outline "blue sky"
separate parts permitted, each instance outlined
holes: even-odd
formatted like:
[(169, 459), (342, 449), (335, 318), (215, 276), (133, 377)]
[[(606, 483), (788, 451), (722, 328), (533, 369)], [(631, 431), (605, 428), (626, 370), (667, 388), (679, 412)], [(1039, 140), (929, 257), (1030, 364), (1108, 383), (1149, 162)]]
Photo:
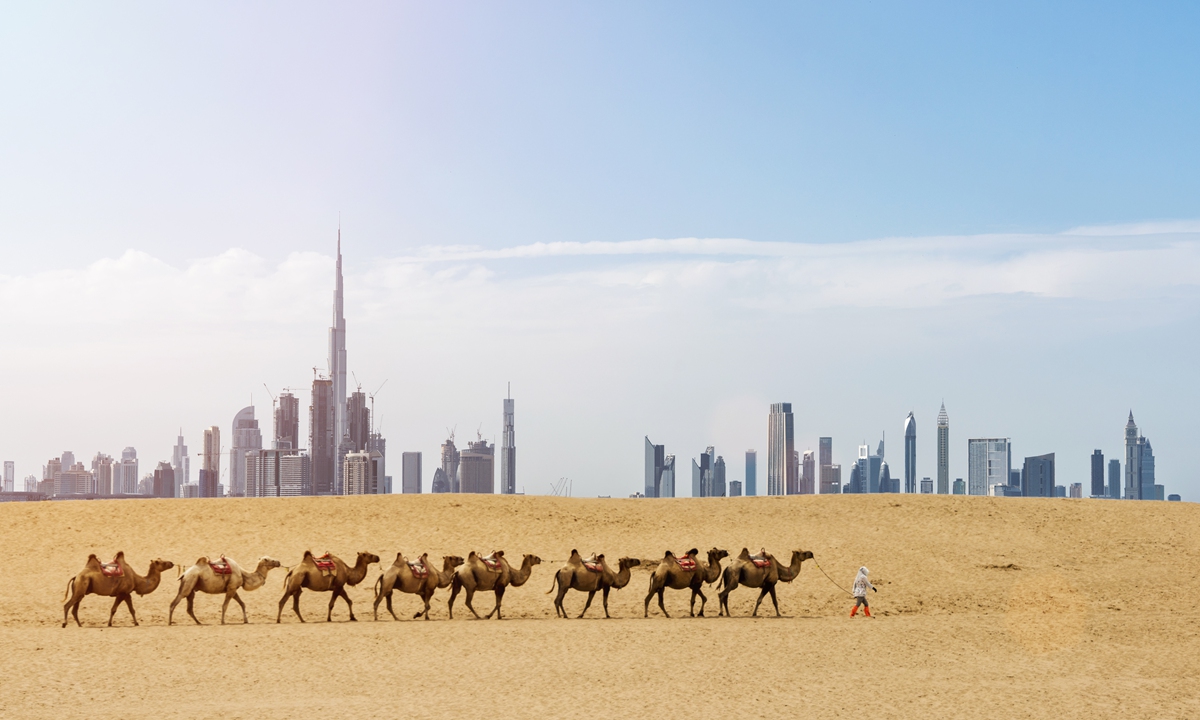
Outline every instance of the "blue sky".
[[(731, 457), (765, 440), (765, 402), (789, 399), (806, 407), (804, 433), (833, 435), (843, 463), (860, 440), (895, 434), (910, 408), (927, 429), (943, 396), (966, 436), (1012, 435), (1018, 454), (1063, 453), (1061, 475), (1083, 474), (1092, 446), (1114, 453), (1130, 406), (1154, 442), (1170, 487), (1198, 496), (1184, 456), (1195, 421), (1196, 242), (1200, 242), (1200, 90), (1199, 9), (1193, 4), (756, 4), (748, 9), (714, 4), (361, 4), (350, 10), (318, 3), (181, 7), (125, 3), (11, 6), (0, 12), (0, 317), (10, 348), (0, 366), (27, 381), (9, 388), (0, 453), (18, 457), (21, 475), (68, 446), (78, 455), (136, 444), (151, 461), (167, 457), (176, 427), (224, 426), (260, 383), (302, 385), (324, 358), (331, 246), (340, 212), (355, 291), (349, 299), (351, 365), (390, 382), (394, 445), (433, 453), (446, 425), (497, 426), (504, 380), (525, 391), (520, 436), (532, 483), (574, 473), (588, 493), (624, 494), (638, 469), (641, 434), (663, 439), (683, 459), (714, 443)], [(110, 408), (113, 382), (132, 395), (102, 428), (34, 409), (38, 397)], [(610, 461), (579, 463), (593, 441), (613, 448)], [(466, 328), (477, 328), (483, 353), (455, 350)], [(690, 238), (720, 239), (716, 246), (635, 244)], [(275, 306), (257, 296), (272, 286)]]

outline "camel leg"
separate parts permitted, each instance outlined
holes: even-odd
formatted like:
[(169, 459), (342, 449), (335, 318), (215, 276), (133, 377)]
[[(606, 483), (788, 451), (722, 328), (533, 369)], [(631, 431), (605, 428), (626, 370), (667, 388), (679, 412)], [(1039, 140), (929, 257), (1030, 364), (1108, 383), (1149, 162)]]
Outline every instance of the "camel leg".
[(610, 588), (610, 587), (605, 586), (602, 592), (602, 600), (606, 619), (610, 617), (607, 604)]
[(719, 605), (719, 618), (722, 614), (727, 617), (731, 617), (728, 607), (728, 596), (738, 585), (736, 577), (727, 583), (722, 591), (718, 593)]
[(78, 607), (83, 597), (86, 593), (86, 588), (82, 589), (78, 587), (75, 579), (73, 578), (68, 585), (70, 596), (64, 605), (64, 619), (62, 625), (64, 629), (68, 623), (69, 614), (73, 611), (77, 625), (81, 627), (78, 617)]
[(480, 617), (473, 607), (473, 599), (474, 589), (468, 587), (464, 599), (464, 603), (472, 613), (476, 619), (481, 619)]
[(664, 604), (664, 600), (665, 586), (657, 591), (658, 595), (658, 604), (665, 617), (670, 618), (669, 614), (666, 609)]
[(235, 591), (232, 597), (234, 601), (238, 603), (241, 608), (243, 615), (243, 623), (248, 625), (248, 618), (245, 605), (237, 591)]
[(701, 606), (697, 616), (704, 617), (704, 610), (707, 599), (700, 588), (693, 589), (692, 601), (692, 605), (694, 608), (694, 601), (696, 596), (701, 597)]
[(568, 618), (568, 616), (563, 605), (563, 601), (568, 590), (568, 588), (560, 583), (555, 601), (556, 617)]
[(194, 621), (198, 625), (203, 625), (194, 614), (193, 607), (195, 595), (194, 589), (186, 598), (186, 609), (187, 613)]
[(505, 590), (505, 586), (500, 586), (495, 588), (494, 592), (495, 592), (496, 601), (495, 606), (491, 612), (489, 612), (485, 619), (490, 619), (494, 613), (498, 620), (502, 618), (500, 614), (502, 599)]
[(451, 594), (448, 603), (448, 607), (449, 619), (453, 619), (453, 608), (454, 602), (462, 586), (456, 581), (452, 583)]
[(650, 584), (647, 596), (645, 597), (644, 606), (644, 617), (648, 617), (648, 608), (651, 600), (655, 593), (654, 581), (654, 577), (651, 577)]
[(356, 622), (357, 620), (353, 613), (352, 602), (344, 586), (340, 590), (340, 594), (348, 606), (349, 618), (351, 622)]
[(424, 615), (425, 620), (429, 620), (430, 603), (433, 593), (427, 590), (426, 592), (422, 594), (422, 598), (424, 605), (423, 613), (418, 613), (418, 617), (422, 614)]
[(131, 594), (127, 594), (123, 596), (126, 604), (129, 610), (135, 626), (139, 625), (136, 616), (132, 602), (132, 598)]
[(327, 622), (331, 622), (332, 610), (334, 606), (339, 595), (339, 588), (334, 588), (331, 593), (331, 598), (329, 602), (327, 616)]
[(169, 607), (168, 626), (173, 625), (173, 613), (178, 604), (184, 596), (181, 591), (172, 601)]
[(776, 586), (772, 585), (769, 590), (770, 595), (772, 600), (777, 617), (781, 617), (778, 606), (775, 587)]
[(586, 613), (597, 591), (593, 590), (588, 593), (584, 608), (578, 617), (579, 617), (581, 620)]
[(222, 606), (221, 621), (221, 625), (225, 625), (225, 620), (227, 608), (230, 602), (233, 598), (236, 592), (236, 588), (231, 592), (227, 592)]
[(395, 613), (393, 609), (393, 593), (389, 592), (386, 598), (386, 607), (388, 611), (397, 622), (398, 618)]
[(760, 605), (762, 601), (768, 593), (768, 588), (764, 585), (760, 590), (760, 594), (755, 604), (754, 610), (751, 617), (757, 617), (757, 613)]
[(110, 610), (110, 615), (108, 623), (108, 626), (111, 627), (116, 612), (120, 605), (123, 600), (122, 596), (119, 595), (114, 598), (113, 604)]

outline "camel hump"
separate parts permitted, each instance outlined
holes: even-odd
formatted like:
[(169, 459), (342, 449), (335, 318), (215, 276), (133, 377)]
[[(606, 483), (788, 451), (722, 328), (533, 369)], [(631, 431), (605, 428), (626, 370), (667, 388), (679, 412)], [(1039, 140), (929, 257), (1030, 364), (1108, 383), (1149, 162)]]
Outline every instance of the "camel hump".
[(303, 556), (302, 560), (305, 560), (314, 558), (314, 556), (311, 550), (305, 550)]
[(207, 556), (202, 556), (198, 558), (195, 564), (202, 566), (210, 561)]
[(674, 558), (675, 556), (673, 552), (669, 550), (668, 549), (665, 553), (664, 558)]
[(746, 560), (750, 558), (750, 554), (747, 547), (743, 547), (739, 555), (739, 559)]
[(476, 559), (480, 556), (474, 551), (470, 551), (468, 556), (468, 560), (475, 559)]

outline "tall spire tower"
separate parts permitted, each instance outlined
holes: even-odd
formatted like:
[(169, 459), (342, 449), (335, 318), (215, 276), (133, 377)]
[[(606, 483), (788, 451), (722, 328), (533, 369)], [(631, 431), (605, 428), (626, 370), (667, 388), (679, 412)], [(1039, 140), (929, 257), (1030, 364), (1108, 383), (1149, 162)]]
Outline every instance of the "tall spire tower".
[(337, 450), (334, 469), (335, 485), (334, 492), (340, 495), (342, 491), (342, 447), (348, 434), (347, 403), (347, 374), (346, 327), (344, 313), (342, 259), (340, 244), (340, 221), (339, 223), (337, 245), (333, 321), (329, 331), (329, 367), (333, 393), (332, 404), (334, 445)]

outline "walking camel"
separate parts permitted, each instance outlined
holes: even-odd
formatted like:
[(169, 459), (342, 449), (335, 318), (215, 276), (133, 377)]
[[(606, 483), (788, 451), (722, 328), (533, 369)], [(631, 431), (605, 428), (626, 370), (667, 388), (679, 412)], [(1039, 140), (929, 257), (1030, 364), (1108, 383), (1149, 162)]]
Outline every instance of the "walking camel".
[(556, 574), (548, 594), (558, 588), (558, 592), (554, 602), (557, 616), (568, 617), (563, 605), (563, 600), (568, 590), (573, 589), (589, 593), (584, 608), (578, 617), (582, 618), (587, 611), (597, 591), (602, 592), (602, 601), (606, 618), (610, 617), (607, 604), (610, 589), (621, 589), (627, 585), (631, 578), (630, 568), (640, 565), (640, 559), (624, 557), (619, 558), (619, 571), (615, 574), (608, 565), (603, 554), (587, 560), (581, 557), (577, 550), (572, 550), (570, 558)]
[(293, 610), (300, 621), (305, 622), (300, 612), (299, 599), (303, 590), (308, 589), (317, 592), (332, 592), (327, 614), (327, 622), (331, 621), (333, 608), (338, 597), (343, 597), (348, 607), (351, 621), (356, 621), (352, 607), (352, 602), (345, 590), (345, 586), (356, 586), (364, 579), (370, 564), (379, 562), (379, 556), (365, 552), (358, 552), (355, 566), (349, 567), (339, 558), (328, 553), (320, 558), (314, 557), (311, 552), (306, 550), (300, 563), (291, 569), (285, 578), (283, 595), (278, 606), (277, 623), (281, 622), (282, 609), (290, 597), (293, 601)]
[(444, 588), (451, 584), (455, 568), (465, 563), (462, 557), (448, 555), (443, 557), (443, 568), (440, 572), (430, 564), (427, 552), (415, 561), (406, 560), (401, 553), (397, 553), (394, 563), (380, 576), (375, 585), (374, 616), (378, 620), (378, 607), (382, 599), (386, 601), (386, 608), (395, 620), (399, 620), (392, 608), (392, 595), (395, 590), (420, 596), (424, 603), (424, 609), (414, 614), (414, 619), (423, 616), (429, 621), (430, 601), (437, 589)]
[(789, 566), (781, 566), (777, 558), (764, 550), (757, 556), (751, 556), (745, 547), (738, 556), (723, 572), (718, 595), (720, 606), (719, 615), (730, 616), (728, 605), (728, 595), (740, 585), (761, 589), (752, 616), (756, 616), (763, 598), (769, 594), (775, 609), (776, 617), (780, 616), (776, 595), (776, 585), (780, 582), (790, 582), (800, 575), (802, 561), (814, 558), (812, 551), (793, 550)]
[(652, 574), (648, 593), (645, 599), (644, 617), (648, 617), (648, 610), (651, 598), (657, 594), (660, 609), (666, 617), (670, 617), (664, 606), (663, 598), (665, 589), (691, 589), (690, 615), (696, 617), (694, 605), (697, 595), (703, 600), (698, 615), (703, 618), (707, 597), (702, 593), (702, 586), (706, 583), (712, 584), (721, 576), (720, 560), (728, 556), (727, 551), (713, 548), (708, 551), (708, 563), (703, 563), (698, 559), (699, 549), (693, 548), (681, 558), (677, 558), (671, 551), (667, 551), (664, 557)]
[(449, 616), (453, 619), (453, 604), (460, 591), (465, 590), (465, 604), (477, 620), (481, 618), (471, 605), (475, 591), (494, 591), (496, 600), (495, 607), (487, 614), (486, 619), (490, 619), (493, 614), (500, 620), (502, 598), (507, 587), (520, 587), (530, 578), (532, 567), (541, 563), (541, 558), (531, 554), (524, 555), (520, 569), (513, 569), (509, 564), (501, 549), (486, 557), (480, 557), (476, 552), (472, 551), (463, 565), (455, 570), (451, 585), (451, 593), (448, 603)]
[(131, 600), (133, 593), (143, 596), (153, 592), (159, 586), (162, 571), (175, 567), (172, 562), (159, 559), (152, 560), (146, 576), (140, 576), (125, 561), (123, 552), (118, 552), (111, 563), (102, 564), (94, 553), (90, 555), (83, 569), (69, 581), (64, 598), (64, 619), (61, 627), (67, 627), (69, 612), (74, 618), (78, 626), (82, 627), (77, 613), (82, 600), (86, 595), (91, 594), (114, 598), (108, 622), (111, 628), (116, 610), (123, 601), (127, 605), (135, 626), (139, 625)]
[(269, 571), (282, 565), (275, 559), (265, 556), (258, 561), (255, 572), (247, 574), (234, 560), (223, 557), (215, 563), (209, 561), (207, 557), (202, 557), (180, 577), (177, 595), (170, 605), (168, 623), (173, 625), (173, 612), (180, 601), (186, 598), (186, 612), (198, 624), (202, 624), (194, 614), (193, 605), (196, 592), (226, 595), (221, 610), (221, 624), (224, 625), (227, 608), (231, 600), (236, 601), (242, 610), (244, 624), (248, 622), (245, 605), (238, 593), (240, 588), (249, 592), (264, 586)]

